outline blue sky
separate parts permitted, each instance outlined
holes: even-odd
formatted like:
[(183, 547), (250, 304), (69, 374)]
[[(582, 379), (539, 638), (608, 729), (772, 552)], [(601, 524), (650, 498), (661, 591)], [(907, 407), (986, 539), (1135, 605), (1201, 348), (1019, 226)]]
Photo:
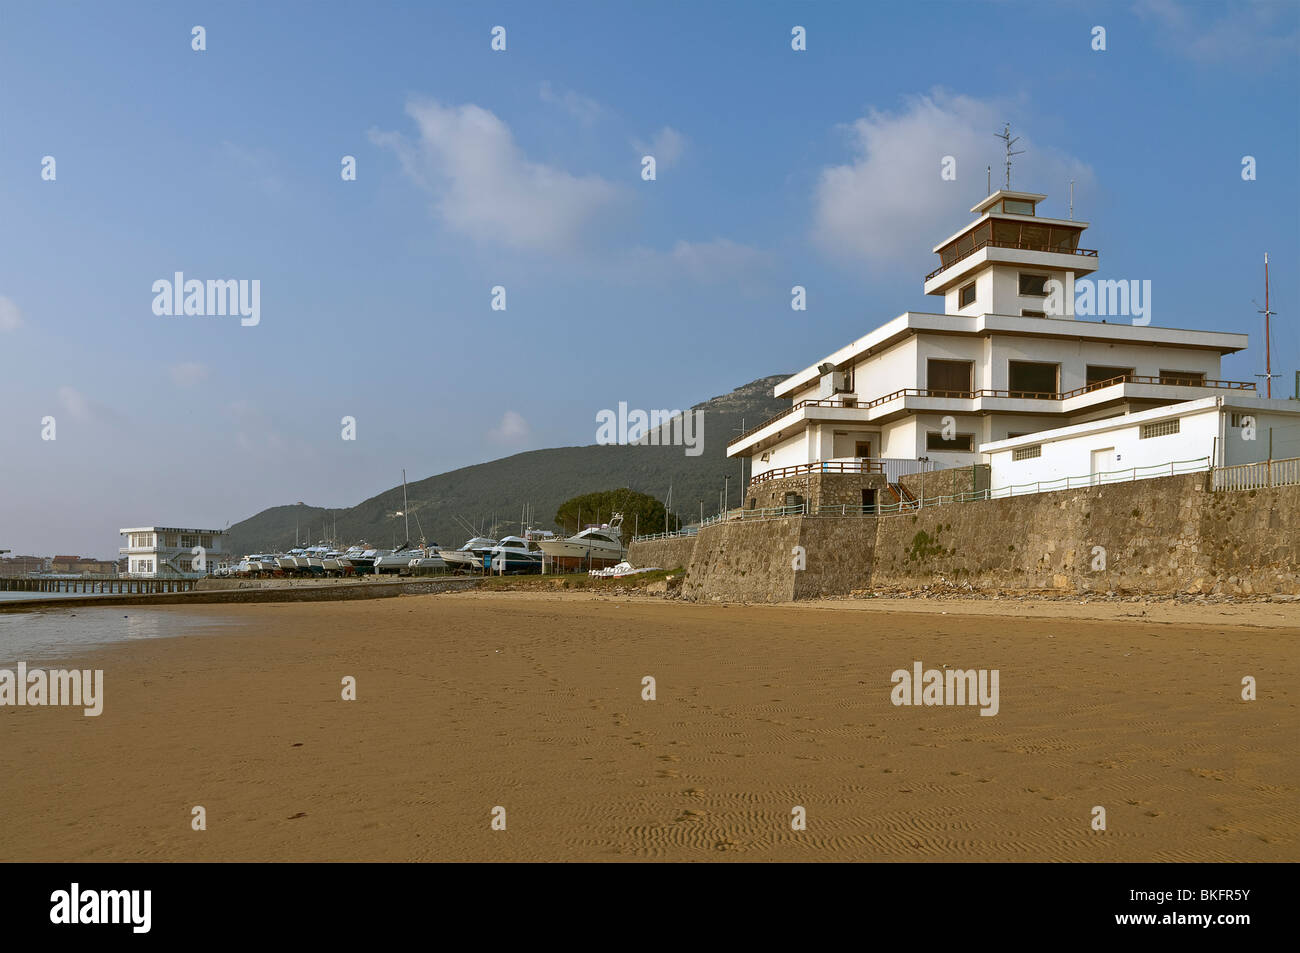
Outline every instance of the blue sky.
[[(611, 407), (684, 407), (766, 374), (795, 370), (905, 310), (941, 310), (920, 288), (935, 243), (964, 224), (999, 159), (1001, 123), (1025, 137), (1012, 186), (1050, 194), (1042, 213), (1066, 215), (1066, 182), (1075, 178), (1075, 217), (1092, 222), (1082, 244), (1100, 249), (1103, 277), (1152, 280), (1154, 325), (1250, 332), (1251, 351), (1225, 361), (1224, 377), (1247, 380), (1262, 371), (1262, 254), (1272, 255), (1275, 395), (1289, 396), (1300, 353), (1295, 300), (1300, 241), (1297, 3), (1006, 3), (304, 4), (5, 3), (0, 22), (0, 547), (22, 552), (115, 553), (119, 526), (156, 523), (223, 526), (276, 503), (348, 506), (392, 484), (535, 447), (594, 443), (596, 411)], [(154, 315), (152, 283), (179, 270), (189, 278), (261, 280), (261, 319)], [(792, 285), (808, 288), (808, 311), (790, 311)], [(657, 155), (657, 181), (641, 180), (641, 155)], [(957, 157), (957, 181), (939, 180), (942, 155)], [(341, 156), (356, 156), (357, 181), (341, 180)], [(807, 51), (790, 49), (792, 26), (807, 28)], [(1257, 158), (1258, 180), (1241, 180), (1242, 156)], [(489, 309), (494, 285), (506, 287), (507, 311)], [(340, 439), (342, 416), (357, 418), (357, 440)], [(493, 26), (506, 27), (506, 51), (490, 50)], [(193, 25), (206, 28), (206, 51), (190, 49)], [(42, 417), (55, 416), (57, 440), (41, 440)], [(1106, 51), (1090, 49), (1096, 25), (1106, 28)], [(40, 177), (45, 155), (56, 159), (56, 180)]]

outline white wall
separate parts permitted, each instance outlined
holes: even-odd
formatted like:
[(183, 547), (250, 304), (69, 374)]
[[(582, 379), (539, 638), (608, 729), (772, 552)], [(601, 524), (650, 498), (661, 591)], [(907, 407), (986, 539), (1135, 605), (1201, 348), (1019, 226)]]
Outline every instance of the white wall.
[[(1016, 484), (1057, 481), (1069, 477), (1082, 477), (1092, 473), (1092, 451), (1115, 448), (1115, 470), (1158, 466), (1213, 455), (1218, 428), (1218, 408), (1209, 408), (1180, 418), (1180, 433), (1144, 439), (1140, 437), (1141, 423), (1135, 423), (1096, 433), (1086, 434), (1043, 442), (1041, 457), (1014, 461), (1012, 449), (999, 450), (988, 454), (991, 467), (991, 486), (995, 489)], [(1153, 469), (1148, 475), (1159, 475)]]
[(860, 401), (869, 401), (906, 387), (915, 387), (918, 379), (918, 346), (919, 336), (913, 335), (886, 350), (871, 355), (858, 361), (854, 369), (854, 394)]

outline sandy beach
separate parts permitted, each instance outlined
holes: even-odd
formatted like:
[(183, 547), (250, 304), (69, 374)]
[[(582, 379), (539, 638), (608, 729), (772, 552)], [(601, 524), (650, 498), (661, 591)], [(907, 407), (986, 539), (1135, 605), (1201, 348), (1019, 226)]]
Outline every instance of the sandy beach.
[[(106, 646), (54, 665), (104, 669), (105, 711), (96, 719), (70, 708), (0, 707), (0, 861), (271, 860), (1300, 861), (1299, 605), (1214, 606), (877, 600), (842, 600), (786, 606), (692, 605), (647, 597), (535, 592), (418, 595), (367, 602), (203, 606), (226, 623), (217, 631)], [(919, 661), (926, 667), (999, 670), (999, 712), (988, 718), (971, 706), (895, 706), (890, 673)], [(1258, 700), (1241, 700), (1241, 680), (1256, 677)], [(195, 805), (206, 809), (206, 831), (190, 829)], [(356, 701), (341, 699), (343, 677), (356, 678)], [(1106, 831), (1090, 827), (1096, 805), (1106, 809)], [(655, 678), (656, 699), (642, 700), (644, 676)], [(806, 830), (791, 829), (795, 806), (806, 811)], [(506, 830), (491, 829), (496, 806), (505, 808)]]

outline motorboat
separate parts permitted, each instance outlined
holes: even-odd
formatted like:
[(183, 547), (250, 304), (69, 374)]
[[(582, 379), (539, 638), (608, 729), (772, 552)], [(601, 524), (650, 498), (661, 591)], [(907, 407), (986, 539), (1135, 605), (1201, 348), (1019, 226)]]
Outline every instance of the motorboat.
[(552, 559), (579, 559), (590, 562), (594, 560), (620, 562), (627, 553), (621, 539), (622, 513), (614, 513), (607, 524), (589, 526), (570, 537), (538, 540), (538, 544), (542, 552)]
[(542, 568), (542, 553), (537, 542), (518, 536), (505, 536), (497, 545), (484, 550), (482, 566), (486, 571), (511, 574), (540, 573)]
[(499, 540), (481, 536), (476, 536), (467, 541), (463, 546), (456, 550), (439, 550), (438, 555), (444, 562), (447, 567), (454, 569), (467, 569), (482, 568), (484, 552), (499, 544)]
[(436, 544), (421, 548), (421, 553), (411, 558), (408, 564), (410, 572), (429, 572), (445, 570), (447, 566), (446, 562), (441, 556)]

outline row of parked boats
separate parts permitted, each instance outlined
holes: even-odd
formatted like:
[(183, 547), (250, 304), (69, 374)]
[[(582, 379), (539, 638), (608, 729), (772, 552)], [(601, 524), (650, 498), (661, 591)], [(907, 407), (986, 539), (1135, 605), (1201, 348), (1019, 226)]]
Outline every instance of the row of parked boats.
[(549, 531), (528, 529), (524, 536), (508, 536), (498, 539), (482, 536), (473, 537), (456, 550), (442, 549), (435, 543), (406, 544), (390, 551), (361, 544), (341, 550), (324, 543), (293, 549), (281, 554), (253, 554), (244, 557), (238, 564), (217, 570), (214, 575), (261, 578), (272, 577), (335, 577), (390, 574), (415, 575), (449, 571), (514, 573), (542, 573), (544, 557), (565, 568), (584, 568), (621, 561), (626, 551), (621, 539), (622, 515), (615, 513), (608, 524), (589, 526), (571, 537), (560, 537)]

